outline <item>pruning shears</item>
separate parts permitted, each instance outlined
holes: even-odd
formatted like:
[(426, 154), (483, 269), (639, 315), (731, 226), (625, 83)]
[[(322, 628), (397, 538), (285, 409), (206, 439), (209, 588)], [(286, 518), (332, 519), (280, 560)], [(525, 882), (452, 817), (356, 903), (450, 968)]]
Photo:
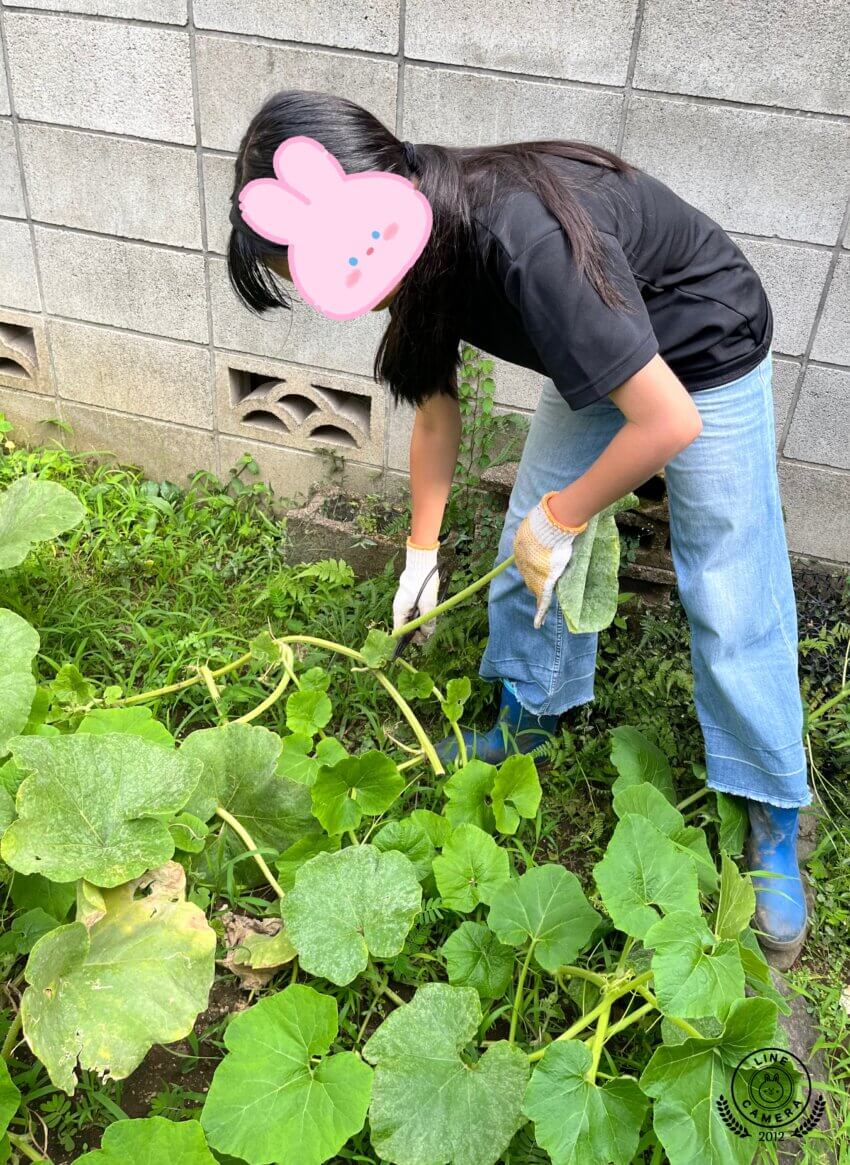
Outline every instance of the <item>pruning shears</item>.
[[(419, 611), (419, 602), (427, 586), (434, 574), (440, 570), (439, 561), (428, 573), (423, 581), (412, 608), (408, 615), (409, 622), (425, 613)], [(399, 637), (391, 660), (397, 660), (404, 652), (416, 633), (415, 629)], [(449, 585), (452, 577), (451, 572), (445, 572), (442, 578), (437, 598), (437, 605), (443, 602), (447, 596)]]

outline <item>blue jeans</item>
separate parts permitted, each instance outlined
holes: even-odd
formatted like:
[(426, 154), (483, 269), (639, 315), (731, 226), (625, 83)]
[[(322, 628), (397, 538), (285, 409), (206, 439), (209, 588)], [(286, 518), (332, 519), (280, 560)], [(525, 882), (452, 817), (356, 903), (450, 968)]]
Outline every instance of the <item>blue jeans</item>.
[[(796, 608), (777, 480), (771, 355), (754, 370), (737, 380), (693, 394), (704, 424), (700, 436), (670, 462), (665, 471), (669, 499), (671, 546), (679, 594), (689, 622), (696, 709), (705, 743), (708, 786), (717, 790), (790, 808), (811, 803), (802, 738), (802, 705), (798, 677)], [(483, 679), (507, 681), (524, 707), (534, 714), (556, 714), (593, 699), (597, 635), (569, 633), (556, 598), (541, 629), (533, 629), (534, 600), (514, 565), (492, 581), (489, 594), (489, 641), (479, 669)], [(609, 398), (573, 412), (547, 379), (527, 438), (499, 545), (497, 563), (511, 554), (517, 525), (547, 491), (560, 489), (586, 471), (625, 422), (622, 414)], [(628, 682), (628, 657), (623, 659), (623, 681)]]

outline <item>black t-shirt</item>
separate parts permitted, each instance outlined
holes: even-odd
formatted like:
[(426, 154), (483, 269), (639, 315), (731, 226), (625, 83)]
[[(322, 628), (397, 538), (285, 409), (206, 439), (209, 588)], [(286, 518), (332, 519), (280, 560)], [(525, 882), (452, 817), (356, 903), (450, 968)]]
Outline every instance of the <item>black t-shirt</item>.
[(598, 229), (607, 269), (627, 303), (627, 310), (608, 308), (586, 277), (579, 277), (565, 232), (537, 195), (530, 191), (513, 191), (476, 212), (474, 219), (476, 252), (471, 268), (463, 274), (468, 286), (459, 322), (460, 338), (490, 354), (549, 376), (572, 409), (579, 409), (611, 393), (659, 352), (691, 393), (731, 381), (755, 367), (768, 353), (772, 337), (772, 312), (760, 280), (740, 250), (714, 221), (685, 202), (659, 181), (639, 170), (631, 178), (600, 167), (549, 156), (546, 163), (568, 168), (580, 186), (573, 190)]

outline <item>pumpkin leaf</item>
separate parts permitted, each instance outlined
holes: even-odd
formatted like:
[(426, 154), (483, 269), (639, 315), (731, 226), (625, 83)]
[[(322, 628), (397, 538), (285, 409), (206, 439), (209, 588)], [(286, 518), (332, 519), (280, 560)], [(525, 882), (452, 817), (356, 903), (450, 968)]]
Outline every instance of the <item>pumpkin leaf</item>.
[(340, 836), (328, 836), (322, 832), (307, 835), (287, 848), (276, 861), (279, 883), (286, 893), (294, 886), (297, 872), (304, 864), (317, 854), (323, 852), (334, 852), (340, 849)]
[(717, 872), (704, 831), (696, 826), (687, 826), (681, 813), (667, 799), (657, 787), (647, 781), (630, 785), (615, 795), (613, 805), (616, 816), (622, 817), (629, 813), (638, 813), (649, 819), (659, 830), (671, 839), (676, 847), (693, 861), (697, 872), (700, 889), (707, 895), (716, 891), (718, 884)]
[(438, 889), (445, 905), (457, 911), (471, 912), (479, 902), (490, 903), (497, 889), (510, 878), (510, 866), (507, 852), (499, 846), (489, 834), (472, 824), (464, 824), (455, 829), (439, 856), (434, 859), (433, 870)]
[(109, 1125), (104, 1132), (100, 1149), (91, 1151), (76, 1159), (75, 1165), (139, 1165), (216, 1165), (215, 1159), (209, 1149), (201, 1127), (195, 1119), (177, 1122), (156, 1116), (147, 1118), (119, 1120)]
[[(54, 1085), (70, 1095), (76, 1086), (76, 1064), (116, 1080), (128, 1077), (155, 1043), (171, 1043), (189, 1034), (197, 1016), (206, 1006), (214, 975), (215, 935), (201, 910), (185, 900), (185, 871), (173, 861), (139, 879), (99, 893), (106, 910), (93, 912), (90, 928), (82, 920), (53, 929), (36, 943), (26, 965), (27, 988), (21, 1002), (23, 1032), (32, 1051), (44, 1065)], [(149, 890), (144, 897), (135, 897), (138, 890)]]
[(389, 756), (375, 749), (355, 756), (348, 756), (331, 766), (321, 766), (311, 789), (313, 814), (330, 835), (357, 828), (364, 814), (377, 815), (387, 809), (395, 800), (404, 787), (404, 781), (395, 763)]
[(505, 993), (512, 979), (515, 957), (513, 950), (502, 944), (484, 923), (465, 920), (448, 938), (440, 949), (445, 960), (449, 981), (452, 985), (473, 987), (483, 999), (496, 999)]
[(435, 849), (440, 849), (445, 845), (452, 833), (452, 824), (445, 816), (426, 809), (414, 809), (410, 815), (410, 819), (424, 830)]
[(715, 941), (703, 918), (684, 911), (674, 911), (650, 927), (643, 941), (653, 950), (652, 968), (655, 984), (654, 990), (662, 1010), (667, 1015), (686, 1019), (710, 1017), (724, 1019), (732, 1003), (744, 995), (744, 974), (737, 942), (729, 940)]
[(620, 726), (610, 731), (611, 741), (611, 760), (619, 775), (611, 788), (615, 795), (633, 785), (648, 782), (658, 788), (671, 803), (675, 805), (676, 797), (669, 761), (662, 751), (635, 728), (628, 726)]
[(542, 793), (535, 763), (530, 756), (518, 754), (509, 757), (502, 763), (495, 775), (492, 790), (492, 808), (496, 827), (501, 833), (511, 835), (516, 832), (521, 818), (532, 819), (537, 813)]
[(297, 783), (309, 786), (314, 783), (320, 767), (320, 762), (312, 755), (314, 743), (313, 737), (305, 733), (293, 733), (282, 738), (282, 745), (276, 768), (277, 774)]
[(742, 853), (749, 826), (749, 819), (745, 799), (715, 791), (716, 801), (719, 819), (718, 842), (719, 848), (733, 857)]
[(516, 947), (532, 942), (536, 961), (543, 969), (553, 973), (562, 965), (572, 962), (588, 941), (602, 918), (587, 901), (577, 877), (559, 865), (545, 865), (531, 869), (502, 885), (493, 896), (487, 922), (489, 927), (503, 943)]
[(294, 692), (286, 699), (286, 718), (287, 728), (293, 733), (314, 736), (329, 723), (332, 713), (332, 704), (325, 692), (317, 689), (308, 689)]
[(30, 476), (17, 478), (0, 496), (0, 570), (9, 569), (23, 562), (32, 546), (55, 537), (79, 523), (85, 514), (85, 508), (69, 490), (55, 482)]
[[(310, 812), (310, 790), (276, 774), (276, 768), (281, 746), (280, 737), (265, 728), (239, 724), (195, 731), (188, 736), (177, 753), (200, 765), (201, 778), (184, 810), (207, 822), (219, 807), (224, 808), (246, 828), (258, 846), (278, 853), (307, 834), (319, 832)], [(232, 842), (238, 853), (242, 850), (242, 842)]]
[(616, 616), (618, 593), (618, 576), (620, 557), (620, 543), (615, 514), (623, 510), (635, 508), (640, 504), (635, 494), (629, 494), (591, 518), (585, 531), (574, 539), (572, 556), (556, 587), (556, 593), (569, 630), (573, 633), (598, 632), (608, 627)]
[(373, 627), (367, 634), (366, 639), (360, 649), (367, 666), (374, 669), (380, 669), (392, 659), (397, 646), (397, 640), (385, 632)]
[(77, 734), (84, 733), (94, 734), (119, 733), (134, 735), (169, 748), (174, 748), (174, 738), (165, 726), (154, 719), (150, 708), (132, 706), (125, 708), (97, 708), (86, 713), (76, 730)]
[(721, 1035), (700, 1039), (691, 1037), (676, 1045), (666, 1045), (656, 1048), (639, 1081), (641, 1089), (656, 1102), (653, 1107), (653, 1128), (671, 1162), (686, 1162), (690, 1165), (750, 1165), (754, 1151), (752, 1137), (738, 1137), (723, 1121), (716, 1102), (722, 1094), (728, 1097), (733, 1070), (749, 1052), (776, 1044), (776, 1005), (767, 999), (747, 998), (734, 1001)]
[(736, 939), (749, 924), (755, 911), (755, 891), (750, 877), (740, 873), (736, 865), (726, 853), (721, 853), (720, 895), (714, 928), (717, 939)]
[(548, 1152), (554, 1165), (630, 1165), (635, 1155), (648, 1100), (634, 1079), (624, 1076), (608, 1081), (602, 1088), (586, 1079), (592, 1060), (591, 1050), (581, 1041), (570, 1040), (551, 1043), (533, 1072), (524, 1098), (523, 1113), (534, 1121), (537, 1143)]
[(16, 763), (29, 772), (17, 793), (18, 817), (2, 838), (2, 858), (14, 869), (24, 874), (39, 873), (54, 881), (67, 882), (82, 878), (102, 887), (114, 887), (168, 861), (175, 849), (166, 820), (181, 809), (197, 783), (201, 767), (181, 752), (172, 752), (135, 736), (82, 734), (51, 738), (17, 737), (12, 750)]
[(526, 1055), (503, 1040), (493, 1045), (473, 1064), (462, 1053), (475, 1036), (482, 1017), (478, 994), (471, 988), (431, 982), (418, 989), (411, 1002), (392, 1011), (362, 1049), (364, 1058), (376, 1066), (369, 1115), (372, 1143), (381, 1158), (399, 1165), (495, 1165), (523, 1121), (521, 1104), (529, 1073)]
[(382, 852), (393, 850), (404, 854), (412, 863), (421, 882), (431, 873), (433, 860), (436, 852), (423, 826), (408, 818), (404, 819), (390, 821), (377, 832), (372, 839), (372, 844)]
[(644, 816), (628, 813), (620, 819), (609, 842), (605, 855), (594, 868), (594, 877), (604, 904), (616, 926), (631, 936), (643, 940), (648, 930), (659, 919), (659, 913), (668, 914), (676, 910), (684, 910), (698, 916), (700, 912), (697, 873), (693, 862)]
[(12, 1118), (18, 1110), (21, 1095), (20, 1091), (11, 1079), (5, 1059), (0, 1059), (0, 1133), (5, 1133)]
[(26, 726), (37, 687), (32, 665), (40, 646), (39, 636), (28, 622), (10, 610), (0, 608), (0, 641), (3, 645), (3, 659), (0, 671), (0, 757), (8, 751), (8, 742)]
[(294, 984), (231, 1018), (224, 1039), (228, 1052), (214, 1074), (200, 1121), (210, 1143), (216, 1150), (250, 1162), (274, 1162), (278, 1165), (320, 1165), (334, 1156), (364, 1125), (371, 1093), (372, 1071), (353, 1051), (327, 1055), (338, 1034), (337, 1002), (306, 985)]
[(474, 759), (451, 775), (445, 782), (443, 788), (446, 797), (445, 816), (453, 827), (469, 823), (489, 833), (494, 830), (495, 820), (489, 801), (493, 789), (497, 770), (493, 765)]
[(320, 975), (341, 986), (350, 982), (367, 967), (369, 956), (384, 959), (398, 955), (421, 905), (421, 890), (413, 865), (406, 857), (394, 851), (382, 853), (371, 845), (358, 845), (333, 853), (319, 853), (297, 871), (294, 887), (283, 900), (282, 913), (288, 934), (297, 951), (302, 968), (310, 974)]

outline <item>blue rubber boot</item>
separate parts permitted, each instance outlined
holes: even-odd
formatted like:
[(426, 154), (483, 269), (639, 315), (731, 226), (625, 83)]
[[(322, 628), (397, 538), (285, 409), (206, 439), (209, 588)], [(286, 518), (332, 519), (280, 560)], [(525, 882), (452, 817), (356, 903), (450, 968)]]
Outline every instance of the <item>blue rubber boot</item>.
[[(519, 753), (525, 754), (532, 753), (546, 743), (557, 730), (559, 715), (537, 716), (523, 708), (508, 685), (503, 682), (500, 706), (495, 725), (489, 731), (481, 733), (467, 729), (461, 730), (466, 745), (468, 760), (478, 759), (490, 764), (500, 765), (509, 755)], [(457, 740), (453, 732), (434, 746), (443, 764), (451, 765), (457, 760), (459, 752)]]
[(753, 877), (756, 899), (754, 926), (762, 948), (781, 957), (784, 970), (789, 967), (801, 950), (806, 936), (808, 921), (807, 905), (797, 857), (797, 840), (799, 820), (799, 809), (781, 808), (768, 803), (750, 800), (747, 803), (750, 822), (750, 834), (747, 842), (746, 857), (749, 870), (776, 874), (782, 877)]

